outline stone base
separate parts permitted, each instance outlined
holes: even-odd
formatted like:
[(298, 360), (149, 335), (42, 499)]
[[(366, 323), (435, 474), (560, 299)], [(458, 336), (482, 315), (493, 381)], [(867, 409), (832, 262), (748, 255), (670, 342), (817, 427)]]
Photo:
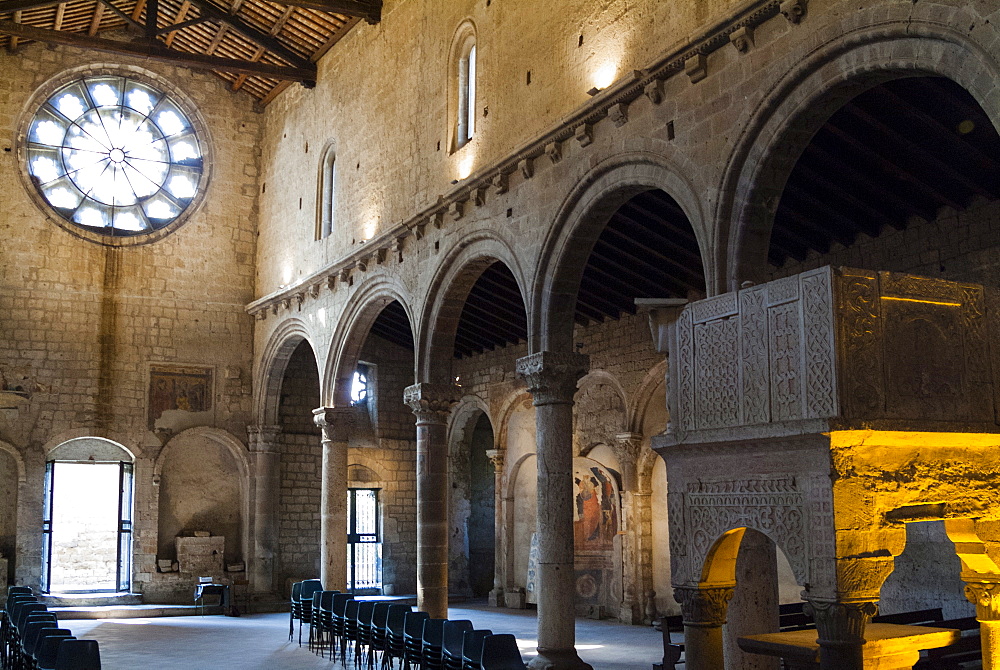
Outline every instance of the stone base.
[(505, 596), (503, 588), (495, 588), (488, 593), (488, 604), (492, 607), (505, 607)]
[(592, 666), (580, 659), (575, 649), (558, 650), (554, 649), (538, 648), (538, 655), (528, 663), (528, 668), (535, 670), (593, 670)]

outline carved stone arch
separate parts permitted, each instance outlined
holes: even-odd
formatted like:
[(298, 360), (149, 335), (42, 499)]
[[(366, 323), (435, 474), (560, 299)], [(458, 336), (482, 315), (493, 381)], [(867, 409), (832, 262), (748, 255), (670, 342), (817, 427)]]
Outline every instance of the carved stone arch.
[(798, 584), (803, 585), (808, 584), (805, 572), (797, 569), (790, 556), (781, 541), (781, 537), (772, 532), (768, 532), (752, 525), (732, 527), (717, 537), (704, 557), (700, 569), (700, 577), (699, 582), (704, 585), (715, 586), (733, 585), (736, 581), (736, 561), (744, 535), (747, 530), (757, 531), (774, 543), (777, 549), (783, 552), (791, 565)]
[(260, 425), (278, 425), (281, 387), (288, 364), (294, 352), (302, 341), (307, 341), (319, 363), (316, 340), (307, 323), (299, 318), (291, 318), (283, 322), (271, 335), (260, 359), (258, 374), (254, 377), (260, 381), (255, 402), (255, 414)]
[[(616, 436), (626, 431), (627, 423), (627, 397), (624, 387), (616, 376), (605, 370), (597, 369), (590, 371), (578, 382), (574, 407), (576, 415), (574, 422), (574, 434), (575, 452), (582, 456), (599, 444), (604, 444), (615, 450), (618, 458), (622, 461), (622, 454), (618, 453)], [(611, 392), (601, 391), (602, 388), (609, 388)]]
[(650, 493), (652, 490), (652, 485), (653, 469), (659, 456), (649, 445), (646, 441), (640, 451), (637, 463), (637, 471), (638, 493)]
[[(744, 280), (760, 280), (765, 267), (774, 211), (791, 170), (816, 130), (849, 99), (870, 88), (895, 78), (919, 76), (944, 76), (964, 87), (980, 104), (995, 126), (1000, 130), (1000, 101), (995, 94), (994, 84), (1000, 77), (1000, 62), (968, 33), (949, 28), (933, 18), (945, 6), (934, 3), (919, 3), (909, 18), (885, 22), (874, 8), (852, 12), (819, 34), (833, 34), (823, 45), (809, 40), (782, 62), (793, 63), (734, 127), (743, 128), (725, 167), (718, 191), (721, 195), (714, 218), (718, 226), (715, 264), (720, 270), (720, 291), (735, 290)], [(966, 22), (955, 18), (953, 25), (983, 25), (983, 20), (970, 15)]]
[(669, 509), (671, 562), (676, 584), (688, 581), (695, 584), (706, 569), (706, 563), (720, 538), (734, 530), (749, 528), (766, 535), (783, 551), (799, 584), (809, 584), (808, 512), (804, 493), (794, 478), (779, 476), (762, 478), (689, 482), (684, 491), (668, 492)]
[(42, 453), (47, 461), (51, 452), (58, 447), (73, 440), (91, 438), (107, 441), (124, 450), (131, 458), (134, 463), (142, 450), (132, 441), (127, 441), (125, 437), (115, 432), (102, 429), (82, 428), (62, 431), (51, 438), (42, 446)]
[(17, 479), (19, 484), (26, 484), (26, 470), (23, 457), (18, 449), (6, 441), (0, 440), (0, 451), (7, 453), (12, 457), (15, 462), (17, 473)]
[[(710, 242), (698, 190), (688, 176), (696, 174), (695, 169), (678, 156), (667, 156), (647, 151), (636, 151), (613, 155), (598, 163), (579, 180), (563, 200), (543, 244), (532, 286), (529, 317), (529, 351), (572, 351), (574, 314), (581, 273), (594, 245), (613, 213), (633, 196), (652, 189), (659, 189), (670, 195), (678, 204), (692, 226), (700, 248), (708, 250)], [(709, 254), (702, 253), (702, 258), (708, 289), (713, 286), (714, 269), (704, 264)]]
[(407, 316), (413, 334), (417, 333), (412, 300), (400, 281), (385, 275), (375, 275), (364, 282), (357, 288), (344, 309), (333, 334), (325, 368), (321, 377), (323, 392), (322, 396), (324, 406), (345, 407), (350, 405), (350, 392), (353, 375), (357, 367), (359, 356), (372, 326), (382, 310), (393, 301), (399, 302)]
[(417, 380), (421, 382), (451, 383), (451, 362), (454, 352), (455, 334), (467, 296), (482, 273), (495, 262), (500, 262), (510, 271), (518, 285), (528, 318), (526, 280), (522, 265), (512, 247), (492, 230), (473, 230), (462, 237), (453, 245), (436, 270), (423, 303), (420, 333), (416, 333), (417, 367)]
[(524, 453), (516, 462), (509, 464), (508, 475), (504, 485), (504, 499), (509, 500), (513, 499), (514, 493), (512, 488), (515, 484), (521, 468), (526, 461), (531, 458), (537, 458), (537, 452)]
[(634, 433), (642, 433), (645, 416), (653, 395), (661, 385), (665, 385), (666, 381), (667, 361), (663, 359), (657, 362), (644, 376), (628, 407), (627, 430)]
[(485, 414), (492, 426), (493, 421), (489, 411), (488, 405), (484, 399), (474, 394), (466, 394), (459, 401), (449, 416), (448, 440), (453, 446), (461, 441), (464, 435), (473, 428), (478, 419), (480, 413)]

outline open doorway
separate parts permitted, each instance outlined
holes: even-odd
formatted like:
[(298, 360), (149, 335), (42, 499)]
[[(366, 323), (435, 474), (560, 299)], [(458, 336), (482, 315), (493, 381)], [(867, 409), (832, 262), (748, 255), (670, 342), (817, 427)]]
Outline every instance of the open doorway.
[(348, 561), (347, 565), (348, 589), (352, 594), (380, 594), (382, 586), (381, 543), (380, 515), (378, 489), (350, 488), (348, 492)]
[(43, 523), (43, 591), (50, 593), (74, 594), (130, 591), (132, 548), (133, 464), (120, 458), (130, 454), (112, 443), (94, 438), (81, 438), (61, 445), (49, 455), (54, 457), (46, 463), (45, 504)]

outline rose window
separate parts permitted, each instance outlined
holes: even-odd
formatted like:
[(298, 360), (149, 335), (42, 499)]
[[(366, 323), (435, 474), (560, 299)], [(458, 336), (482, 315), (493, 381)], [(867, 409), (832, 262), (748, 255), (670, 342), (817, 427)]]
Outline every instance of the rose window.
[(191, 204), (201, 184), (203, 162), (201, 145), (191, 122), (175, 100), (148, 84), (123, 76), (86, 77), (63, 86), (47, 99), (30, 123), (26, 148), (28, 173), (43, 198), (62, 218), (87, 230), (111, 236), (129, 236), (157, 231), (178, 218)]

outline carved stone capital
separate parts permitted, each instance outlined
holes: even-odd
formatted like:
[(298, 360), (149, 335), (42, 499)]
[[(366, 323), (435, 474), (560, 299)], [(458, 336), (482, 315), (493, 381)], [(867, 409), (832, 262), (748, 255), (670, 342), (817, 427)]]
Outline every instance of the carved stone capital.
[(641, 433), (627, 432), (616, 434), (612, 448), (622, 469), (623, 482), (625, 490), (632, 491), (638, 489), (638, 465), (643, 437)]
[(356, 412), (353, 407), (321, 407), (313, 410), (313, 423), (322, 430), (324, 442), (347, 442)]
[(720, 627), (726, 623), (728, 605), (734, 594), (735, 586), (717, 586), (715, 587), (674, 587), (674, 598), (681, 606), (684, 625), (698, 627)]
[(276, 450), (276, 444), (278, 436), (281, 432), (282, 428), (278, 425), (248, 425), (247, 429), (249, 440), (249, 448), (251, 452), (272, 452)]
[(663, 85), (661, 80), (657, 79), (648, 83), (644, 88), (644, 93), (649, 100), (655, 105), (659, 105), (663, 99)]
[(826, 646), (834, 646), (838, 644), (855, 645), (864, 644), (864, 631), (867, 624), (878, 611), (877, 603), (873, 601), (835, 602), (818, 599), (808, 599), (805, 608), (806, 613), (812, 616), (817, 626), (819, 644)]
[(977, 607), (977, 619), (981, 621), (1000, 621), (1000, 576), (993, 579), (978, 581), (966, 581), (964, 592), (967, 599)]
[(533, 398), (535, 406), (562, 403), (571, 403), (576, 390), (576, 382), (588, 372), (590, 360), (588, 355), (571, 352), (541, 352), (516, 360), (516, 374), (524, 379)]
[(486, 454), (494, 467), (496, 475), (502, 474), (505, 460), (506, 451), (501, 449), (491, 449), (486, 450)]
[(413, 412), (417, 418), (417, 423), (447, 423), (451, 409), (457, 403), (461, 396), (460, 388), (452, 384), (428, 383), (419, 383), (408, 387), (404, 391), (403, 401)]

